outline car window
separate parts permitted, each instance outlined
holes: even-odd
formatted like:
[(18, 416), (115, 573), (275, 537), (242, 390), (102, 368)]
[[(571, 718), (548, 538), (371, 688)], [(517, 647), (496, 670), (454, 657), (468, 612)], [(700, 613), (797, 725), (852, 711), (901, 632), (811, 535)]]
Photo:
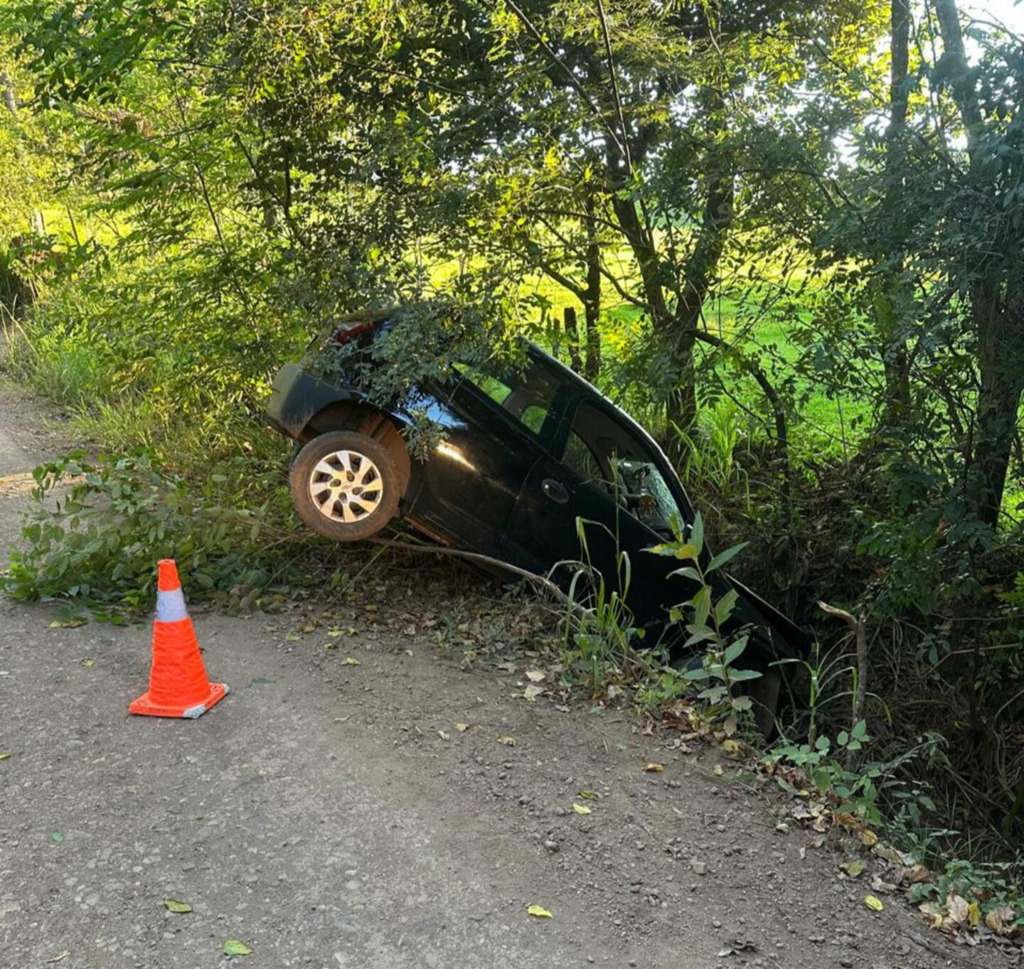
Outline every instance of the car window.
[(585, 481), (602, 490), (655, 532), (668, 536), (677, 533), (683, 521), (683, 515), (652, 453), (645, 443), (605, 411), (586, 402), (577, 408), (562, 461)]
[(456, 362), (455, 368), (468, 381), (520, 422), (533, 434), (539, 436), (550, 411), (551, 405), (559, 388), (559, 383), (555, 375), (532, 360), (520, 371), (503, 371), (487, 372), (480, 368)]
[(496, 378), (462, 364), (456, 364), (455, 367), (477, 387), (501, 406), (512, 392), (510, 387)]
[(575, 430), (571, 430), (563, 462), (575, 471), (584, 481), (600, 483), (604, 481), (599, 462), (591, 449)]

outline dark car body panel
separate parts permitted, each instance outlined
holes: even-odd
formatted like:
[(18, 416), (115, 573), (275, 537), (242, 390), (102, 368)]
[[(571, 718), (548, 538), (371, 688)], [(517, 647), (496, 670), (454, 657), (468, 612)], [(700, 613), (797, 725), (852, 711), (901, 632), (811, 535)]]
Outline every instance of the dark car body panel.
[[(411, 424), (414, 409), (445, 429), (443, 441), (423, 462), (415, 460), (399, 510), (432, 537), (545, 575), (559, 563), (578, 562), (582, 556), (576, 521), (583, 518), (587, 558), (613, 588), (620, 589), (639, 624), (661, 631), (667, 626), (670, 608), (694, 595), (690, 581), (671, 575), (680, 562), (646, 551), (670, 536), (644, 523), (601, 483), (587, 479), (568, 463), (567, 445), (582, 407), (593, 422), (603, 422), (659, 474), (684, 522), (693, 522), (693, 508), (670, 462), (650, 435), (588, 382), (532, 344), (527, 346), (527, 364), (546, 382), (550, 398), (525, 400), (519, 417), (490, 396), (465, 373), (454, 373), (450, 384), (418, 386), (380, 410), (401, 429)], [(286, 364), (276, 377), (266, 413), (272, 427), (301, 442), (323, 429), (316, 426), (318, 416), (339, 405), (371, 406), (365, 394), (352, 384), (322, 380), (296, 364)], [(765, 601), (723, 574), (715, 579), (717, 595), (734, 586), (740, 594), (736, 621), (770, 627), (776, 652), (789, 656), (805, 655), (809, 643), (802, 631)], [(617, 552), (629, 552), (629, 580), (626, 588)], [(565, 564), (551, 573), (564, 586), (573, 570)], [(528, 427), (526, 416), (531, 409), (535, 420)]]

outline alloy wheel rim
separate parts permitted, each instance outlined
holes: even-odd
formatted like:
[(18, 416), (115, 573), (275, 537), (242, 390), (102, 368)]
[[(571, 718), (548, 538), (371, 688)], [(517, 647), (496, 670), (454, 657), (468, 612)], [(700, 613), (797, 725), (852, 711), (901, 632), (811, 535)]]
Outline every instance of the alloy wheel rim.
[(326, 454), (314, 467), (309, 476), (309, 494), (320, 514), (332, 521), (354, 524), (366, 519), (376, 511), (382, 501), (384, 483), (378, 468), (370, 458), (356, 451), (345, 449)]

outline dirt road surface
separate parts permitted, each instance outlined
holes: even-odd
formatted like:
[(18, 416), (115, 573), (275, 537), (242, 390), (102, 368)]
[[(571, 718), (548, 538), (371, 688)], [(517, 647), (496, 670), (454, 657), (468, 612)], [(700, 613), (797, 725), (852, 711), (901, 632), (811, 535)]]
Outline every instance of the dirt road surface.
[[(833, 849), (812, 847), (812, 832), (775, 829), (786, 809), (777, 796), (714, 772), (715, 756), (665, 749), (665, 737), (640, 735), (629, 712), (564, 710), (522, 698), (522, 666), (512, 672), (439, 651), (427, 633), (447, 606), (411, 571), (377, 577), (358, 603), (331, 604), (328, 621), (352, 630), (343, 649), (324, 649), (324, 627), (304, 634), (319, 604), (299, 614), (237, 618), (192, 610), (209, 671), (232, 686), (231, 695), (197, 722), (128, 717), (127, 706), (148, 681), (149, 626), (52, 628), (53, 607), (0, 602), (0, 751), (13, 755), (0, 762), (0, 966), (4, 969), (197, 969), (237, 963), (245, 969), (561, 969), (596, 966), (689, 969), (738, 966), (881, 969), (1009, 965), (997, 951), (953, 947), (889, 895), (880, 914), (864, 907), (865, 881), (841, 881)], [(15, 542), (34, 464), (67, 448), (68, 432), (45, 420), (38, 401), (0, 384), (0, 551)], [(229, 938), (243, 941), (253, 954), (228, 960), (222, 949)], [(187, 901), (191, 914), (170, 914), (164, 899)], [(550, 920), (529, 917), (533, 903), (552, 912)], [(661, 774), (642, 770), (650, 759), (666, 764)], [(582, 789), (598, 792), (600, 800), (581, 800)]]

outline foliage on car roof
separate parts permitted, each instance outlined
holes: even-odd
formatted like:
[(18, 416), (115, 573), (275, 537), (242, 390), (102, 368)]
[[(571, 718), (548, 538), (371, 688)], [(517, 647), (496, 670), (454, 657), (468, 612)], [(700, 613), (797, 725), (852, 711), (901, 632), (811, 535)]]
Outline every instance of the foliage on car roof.
[(423, 452), (441, 441), (441, 428), (434, 424), (409, 390), (425, 382), (442, 383), (450, 379), (455, 362), (483, 368), (497, 361), (509, 366), (524, 358), (524, 345), (516, 338), (511, 319), (502, 300), (461, 300), (446, 298), (406, 302), (400, 305), (359, 311), (337, 318), (335, 325), (391, 322), (368, 347), (354, 342), (337, 345), (327, 343), (310, 363), (310, 369), (326, 381), (339, 380), (358, 386), (377, 407), (390, 408), (399, 400), (413, 422), (406, 433), (411, 450)]

